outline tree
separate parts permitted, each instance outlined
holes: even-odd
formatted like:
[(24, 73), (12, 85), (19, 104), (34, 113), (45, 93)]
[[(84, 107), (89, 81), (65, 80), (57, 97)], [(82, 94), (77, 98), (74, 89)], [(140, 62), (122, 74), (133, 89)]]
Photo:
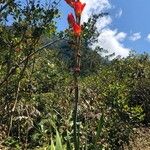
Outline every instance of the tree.
[[(0, 6), (1, 6), (0, 11), (1, 16), (0, 21), (0, 79), (0, 94), (1, 98), (0, 103), (1, 111), (0, 120), (1, 124), (7, 124), (8, 129), (6, 133), (8, 136), (12, 134), (12, 125), (15, 117), (20, 116), (23, 110), (18, 110), (21, 112), (16, 112), (16, 108), (20, 107), (26, 107), (26, 103), (27, 102), (23, 101), (31, 98), (31, 94), (32, 86), (31, 79), (35, 68), (37, 58), (36, 56), (39, 51), (44, 49), (47, 45), (42, 48), (42, 36), (46, 34), (50, 37), (56, 33), (55, 21), (53, 20), (59, 16), (57, 6), (59, 2), (55, 1), (48, 3), (41, 1), (35, 1), (27, 0), (26, 3), (21, 3), (21, 1), (7, 0), (9, 1), (1, 1)], [(20, 138), (18, 139), (21, 140), (21, 135), (16, 135)], [(48, 44), (49, 45), (53, 44), (55, 41)], [(27, 90), (26, 88), (27, 86), (31, 86)], [(19, 129), (15, 133), (19, 134)], [(18, 125), (22, 126), (20, 121)], [(25, 131), (20, 131), (21, 132)]]

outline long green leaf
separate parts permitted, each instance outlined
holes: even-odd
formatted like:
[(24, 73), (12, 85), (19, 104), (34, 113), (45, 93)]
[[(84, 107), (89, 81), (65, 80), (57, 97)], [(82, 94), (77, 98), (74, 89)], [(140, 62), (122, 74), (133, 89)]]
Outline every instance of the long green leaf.
[(98, 129), (97, 130), (95, 139), (94, 144), (94, 149), (96, 150), (97, 148), (97, 142), (100, 136), (104, 123), (104, 117), (103, 112), (99, 120), (98, 125)]
[(61, 138), (57, 130), (56, 132), (56, 150), (63, 150), (63, 146), (61, 140)]
[(50, 150), (55, 150), (55, 148), (54, 143), (52, 137), (51, 140), (51, 145)]

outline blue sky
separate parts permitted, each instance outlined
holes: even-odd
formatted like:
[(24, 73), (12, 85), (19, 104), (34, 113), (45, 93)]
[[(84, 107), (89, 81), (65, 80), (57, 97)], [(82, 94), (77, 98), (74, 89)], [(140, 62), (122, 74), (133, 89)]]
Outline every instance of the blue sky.
[[(86, 13), (91, 14), (89, 12), (90, 6), (91, 6), (94, 11), (94, 6), (96, 11), (98, 7), (105, 6), (98, 12), (109, 12), (110, 16), (110, 17), (100, 21), (99, 22), (100, 25), (102, 22), (106, 22), (106, 20), (110, 20), (105, 24), (103, 29), (101, 29), (106, 33), (102, 34), (104, 42), (106, 40), (106, 44), (112, 43), (109, 46), (104, 45), (104, 48), (108, 48), (112, 49), (110, 52), (113, 52), (113, 49), (118, 48), (118, 51), (116, 49), (115, 51), (116, 53), (119, 51), (119, 47), (120, 45), (120, 51), (126, 50), (126, 54), (124, 53), (119, 53), (119, 55), (127, 55), (127, 50), (131, 49), (136, 51), (139, 53), (143, 53), (144, 51), (150, 53), (150, 39), (148, 39), (148, 35), (150, 34), (150, 21), (149, 17), (150, 13), (150, 0), (93, 0), (93, 2), (90, 1), (92, 0), (80, 0), (86, 2), (87, 4), (88, 10), (83, 11), (83, 19)], [(62, 30), (67, 27), (67, 24), (66, 19), (67, 15), (72, 9), (62, 0), (59, 6), (61, 11), (61, 19), (59, 19), (58, 24), (59, 29)], [(107, 41), (106, 38), (106, 34), (109, 39), (108, 35), (109, 36), (110, 34), (110, 40), (112, 37), (112, 40)], [(102, 42), (98, 43), (103, 46)], [(116, 42), (117, 45), (113, 44)], [(121, 49), (122, 46), (123, 49)]]
[(137, 50), (138, 52), (142, 52), (145, 51), (150, 52), (150, 43), (147, 39), (147, 37), (150, 32), (150, 21), (149, 17), (150, 13), (150, 0), (112, 0), (111, 3), (116, 7), (112, 11), (113, 16), (114, 16), (118, 9), (122, 10), (122, 16), (116, 19), (114, 17), (114, 20), (111, 26), (112, 28), (116, 28), (120, 31), (122, 31), (130, 35), (134, 33), (140, 33), (141, 37), (141, 39), (134, 41), (128, 39), (124, 41), (124, 45), (125, 45), (130, 48)]

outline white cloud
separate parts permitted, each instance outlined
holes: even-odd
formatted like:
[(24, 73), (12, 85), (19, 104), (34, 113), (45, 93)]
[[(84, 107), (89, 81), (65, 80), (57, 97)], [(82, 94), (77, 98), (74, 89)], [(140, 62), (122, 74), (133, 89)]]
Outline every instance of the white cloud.
[(111, 8), (111, 6), (108, 0), (80, 0), (85, 3), (86, 3), (86, 6), (83, 12), (82, 18), (84, 19), (82, 20), (86, 22), (88, 19), (90, 15), (91, 17), (91, 14), (96, 14), (101, 12), (107, 9)]
[(128, 38), (132, 41), (136, 41), (140, 39), (141, 39), (141, 33), (139, 31), (138, 33), (134, 33)]
[(116, 31), (118, 30), (103, 29), (102, 33), (101, 34), (98, 39), (98, 44), (99, 44), (111, 54), (111, 53), (115, 53), (115, 56), (121, 55), (119, 56), (123, 57), (127, 57), (129, 54), (130, 49), (124, 47), (124, 45), (120, 42), (123, 41), (126, 37), (126, 33), (120, 32)]
[[(116, 40), (120, 41), (120, 42), (124, 40), (126, 38), (127, 34), (123, 32), (118, 32), (120, 33), (117, 33), (116, 37), (115, 35)], [(116, 32), (117, 32), (117, 31), (116, 30)]]
[(150, 34), (147, 35), (147, 39), (150, 43)]
[[(99, 46), (107, 50), (108, 50), (109, 54), (114, 53), (115, 53), (117, 57), (119, 55), (122, 57), (127, 57), (129, 54), (130, 49), (126, 48), (122, 43), (125, 39), (127, 35), (123, 32), (118, 32), (118, 30), (117, 29), (113, 30), (107, 27), (112, 23), (112, 20), (110, 16), (106, 16), (102, 18), (101, 18), (97, 21), (96, 26), (101, 33), (99, 37), (98, 38), (98, 43), (94, 43), (93, 47), (98, 46)], [(97, 14), (103, 12), (104, 12), (109, 9), (113, 7), (112, 6), (109, 1), (110, 0), (81, 0), (81, 1), (86, 3), (86, 6), (83, 12), (82, 17), (82, 21), (86, 22), (91, 15), (93, 14)], [(119, 17), (122, 15), (122, 11), (121, 8), (118, 14), (118, 18)]]
[(99, 32), (101, 32), (101, 30), (110, 24), (111, 24), (112, 20), (110, 16), (105, 16), (97, 20), (96, 26)]

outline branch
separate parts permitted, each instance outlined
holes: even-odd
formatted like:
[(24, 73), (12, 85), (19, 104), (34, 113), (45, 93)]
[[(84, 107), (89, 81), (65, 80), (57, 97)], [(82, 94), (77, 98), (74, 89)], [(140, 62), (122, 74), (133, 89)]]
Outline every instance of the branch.
[(16, 93), (16, 97), (15, 100), (11, 113), (12, 113), (10, 119), (10, 123), (8, 133), (8, 138), (9, 136), (11, 131), (13, 120), (13, 114), (16, 108), (17, 103), (18, 99), (18, 97), (20, 89), (20, 81), (19, 81)]

